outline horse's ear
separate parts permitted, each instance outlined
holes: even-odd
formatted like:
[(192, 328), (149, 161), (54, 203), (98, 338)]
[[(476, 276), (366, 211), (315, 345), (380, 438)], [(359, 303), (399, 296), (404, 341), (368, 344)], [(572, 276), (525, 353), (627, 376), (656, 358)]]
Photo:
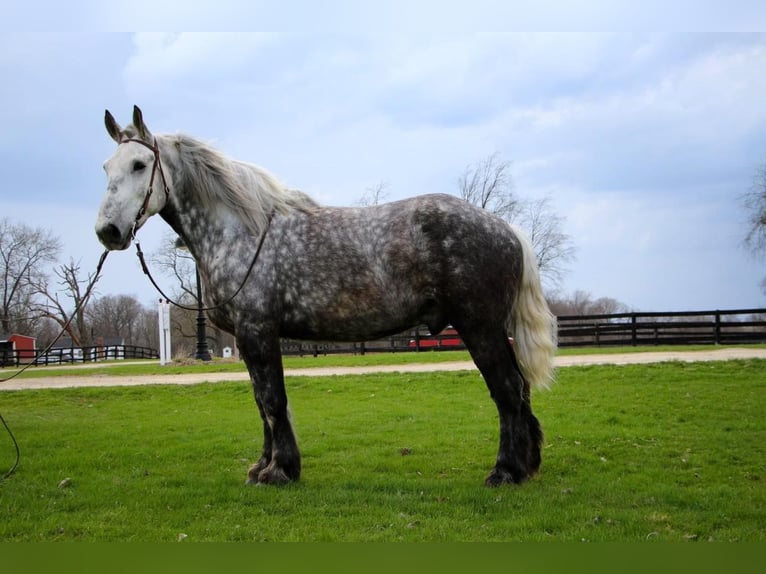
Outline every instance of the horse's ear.
[(106, 129), (110, 136), (114, 140), (119, 144), (121, 140), (122, 129), (108, 110), (105, 110), (105, 123)]
[(146, 141), (150, 142), (152, 138), (151, 133), (145, 124), (143, 118), (142, 113), (139, 107), (134, 105), (133, 116), (133, 125), (137, 131), (140, 138)]

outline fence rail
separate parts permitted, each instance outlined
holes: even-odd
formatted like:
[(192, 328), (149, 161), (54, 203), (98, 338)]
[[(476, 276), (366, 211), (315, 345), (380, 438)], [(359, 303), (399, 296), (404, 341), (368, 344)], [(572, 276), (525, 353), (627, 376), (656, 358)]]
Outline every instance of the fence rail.
[(155, 359), (159, 357), (157, 350), (145, 347), (129, 345), (117, 345), (105, 347), (94, 346), (55, 348), (48, 351), (40, 350), (15, 350), (0, 348), (0, 367), (25, 365), (31, 363), (35, 365), (54, 365), (72, 363), (105, 361), (133, 359)]
[(626, 346), (665, 345), (766, 343), (766, 309), (754, 309), (697, 311), (665, 313), (654, 313), (641, 312), (583, 316), (558, 316), (559, 334), (559, 346)]

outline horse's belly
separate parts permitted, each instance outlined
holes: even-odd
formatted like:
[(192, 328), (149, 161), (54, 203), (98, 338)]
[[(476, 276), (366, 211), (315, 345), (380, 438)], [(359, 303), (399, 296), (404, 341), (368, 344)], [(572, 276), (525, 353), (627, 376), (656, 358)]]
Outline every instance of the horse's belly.
[(339, 296), (323, 305), (319, 305), (302, 313), (298, 312), (286, 313), (282, 325), (282, 336), (295, 339), (338, 341), (367, 341), (387, 337), (423, 323), (430, 324), (441, 321), (438, 306), (434, 301), (426, 298), (397, 297), (374, 300), (359, 298), (352, 301)]

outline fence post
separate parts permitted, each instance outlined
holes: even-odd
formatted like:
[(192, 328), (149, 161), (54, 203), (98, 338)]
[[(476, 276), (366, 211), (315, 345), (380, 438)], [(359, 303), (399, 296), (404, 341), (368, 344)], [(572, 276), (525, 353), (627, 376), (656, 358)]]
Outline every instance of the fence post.
[(714, 333), (714, 344), (721, 344), (721, 314), (719, 310), (716, 310), (715, 314)]
[(631, 314), (631, 336), (632, 346), (637, 346), (637, 318), (636, 314)]

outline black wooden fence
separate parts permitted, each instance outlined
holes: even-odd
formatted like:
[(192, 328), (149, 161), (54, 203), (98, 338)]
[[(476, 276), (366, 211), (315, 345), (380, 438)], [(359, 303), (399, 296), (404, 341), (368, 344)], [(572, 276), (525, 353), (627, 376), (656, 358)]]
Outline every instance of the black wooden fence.
[(0, 347), (0, 366), (17, 366), (32, 363), (36, 365), (54, 365), (72, 363), (80, 363), (110, 360), (143, 359), (159, 359), (158, 350), (145, 347), (129, 345), (115, 345), (106, 347), (102, 346), (96, 346), (53, 348), (47, 351), (41, 350), (14, 350)]
[(558, 316), (559, 334), (559, 346), (641, 346), (664, 345), (722, 344), (766, 343), (766, 309), (739, 309), (664, 313), (650, 312), (639, 312), (582, 316)]
[[(766, 308), (752, 309), (675, 312), (638, 312), (594, 315), (558, 316), (558, 341), (560, 347), (653, 346), (664, 345), (731, 344), (766, 343)], [(285, 355), (311, 355), (345, 353), (363, 354), (367, 352), (395, 352), (466, 349), (462, 341), (453, 329), (448, 329), (437, 335), (430, 335), (424, 326), (392, 337), (365, 343), (352, 343), (344, 344), (283, 341), (282, 348)]]

